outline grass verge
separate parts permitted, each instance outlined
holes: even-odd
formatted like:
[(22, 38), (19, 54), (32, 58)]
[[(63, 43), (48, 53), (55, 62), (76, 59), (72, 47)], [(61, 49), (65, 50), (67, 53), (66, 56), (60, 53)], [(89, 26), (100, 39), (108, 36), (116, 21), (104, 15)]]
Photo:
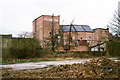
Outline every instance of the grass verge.
[(2, 64), (4, 65), (11, 64), (23, 63), (32, 62), (37, 62), (50, 61), (56, 61), (56, 59), (33, 59), (35, 60), (31, 59), (16, 59), (12, 60), (2, 60)]
[(69, 60), (74, 60), (81, 59), (85, 59), (98, 58), (96, 57), (91, 57), (87, 58), (38, 58), (24, 59), (2, 59), (2, 63), (3, 65), (14, 64), (21, 63), (34, 62), (38, 62), (51, 61), (56, 61)]

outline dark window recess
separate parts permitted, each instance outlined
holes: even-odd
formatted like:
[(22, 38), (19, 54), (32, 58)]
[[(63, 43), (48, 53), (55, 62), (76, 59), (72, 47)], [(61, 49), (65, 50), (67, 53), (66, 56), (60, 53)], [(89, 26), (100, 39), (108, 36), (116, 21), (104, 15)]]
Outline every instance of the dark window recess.
[(70, 39), (72, 42), (72, 37)]
[(51, 36), (51, 32), (49, 32), (50, 37)]
[(81, 41), (83, 39), (81, 36)]

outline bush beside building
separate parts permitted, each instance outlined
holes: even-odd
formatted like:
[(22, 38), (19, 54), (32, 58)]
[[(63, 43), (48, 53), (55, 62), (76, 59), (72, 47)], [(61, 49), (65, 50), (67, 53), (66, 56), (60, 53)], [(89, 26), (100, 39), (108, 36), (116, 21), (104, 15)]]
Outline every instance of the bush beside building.
[(40, 42), (35, 38), (19, 38), (7, 37), (3, 37), (2, 40), (2, 58), (19, 58), (17, 59), (22, 58), (24, 59), (27, 58), (42, 57), (47, 54), (50, 53), (50, 50), (45, 48), (44, 50), (40, 45)]

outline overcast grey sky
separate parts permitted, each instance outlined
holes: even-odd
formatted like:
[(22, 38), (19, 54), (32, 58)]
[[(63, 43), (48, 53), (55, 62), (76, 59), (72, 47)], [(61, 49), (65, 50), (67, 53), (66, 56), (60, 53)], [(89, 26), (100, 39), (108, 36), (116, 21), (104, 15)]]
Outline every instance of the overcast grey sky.
[[(71, 21), (74, 20), (74, 23), (72, 24), (85, 25), (89, 25), (92, 29), (97, 28), (106, 28), (106, 25), (109, 24), (109, 23), (113, 17), (115, 10), (117, 10), (118, 6), (118, 1), (120, 0), (0, 0), (0, 33), (5, 33), (10, 34), (10, 33), (14, 35), (12, 36), (15, 36), (20, 33), (23, 32), (32, 32), (32, 21), (36, 18), (42, 15), (52, 15), (54, 12), (54, 15), (60, 15), (60, 24), (70, 24)], [(63, 21), (64, 19), (64, 23), (62, 23)]]

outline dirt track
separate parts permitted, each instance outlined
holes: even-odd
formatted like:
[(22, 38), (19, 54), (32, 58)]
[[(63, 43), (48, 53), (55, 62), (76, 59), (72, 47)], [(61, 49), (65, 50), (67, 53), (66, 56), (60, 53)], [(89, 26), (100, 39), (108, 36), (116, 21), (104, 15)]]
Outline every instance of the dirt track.
[[(14, 64), (4, 65), (0, 65), (0, 67), (8, 68), (12, 68), (14, 70), (18, 70), (29, 69), (42, 68), (52, 66), (62, 65), (67, 64), (81, 63), (86, 63), (84, 62), (91, 60), (89, 59), (78, 59), (76, 60), (70, 60), (56, 61), (50, 61), (38, 62), (34, 62), (24, 63)], [(118, 59), (116, 58), (110, 58), (113, 59)]]
[(76, 60), (70, 60), (56, 61), (52, 61), (38, 62), (34, 62), (24, 63), (14, 64), (4, 65), (0, 65), (0, 67), (8, 68), (12, 68), (14, 70), (18, 70), (29, 69), (42, 68), (50, 66), (54, 66), (68, 64), (79, 63), (83, 63), (90, 60), (91, 59), (80, 59)]

